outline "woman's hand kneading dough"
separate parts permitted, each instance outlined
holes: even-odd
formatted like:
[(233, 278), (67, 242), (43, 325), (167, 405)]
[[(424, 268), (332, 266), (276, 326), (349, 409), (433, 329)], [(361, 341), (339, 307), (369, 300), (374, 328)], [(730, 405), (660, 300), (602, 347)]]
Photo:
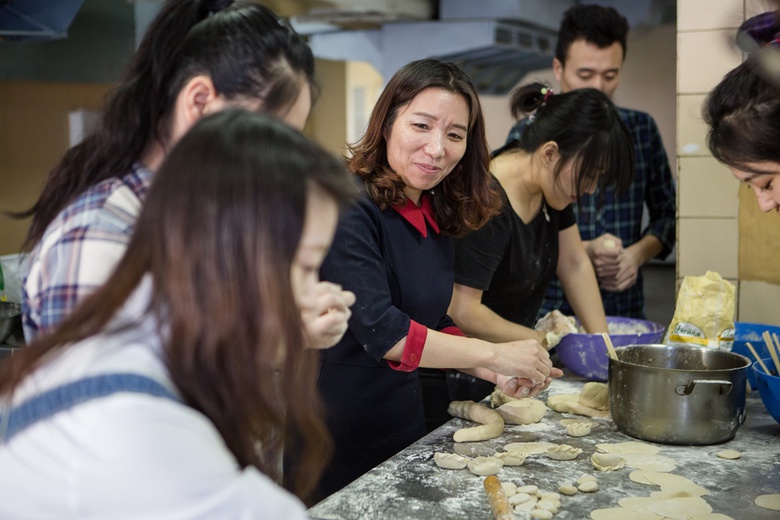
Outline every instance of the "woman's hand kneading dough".
[(503, 392), (512, 397), (528, 397), (537, 395), (540, 391), (547, 387), (552, 379), (562, 376), (562, 370), (553, 367), (549, 354), (536, 340), (524, 340), (507, 343), (495, 344), (495, 362), (492, 368), (499, 375), (496, 382)]

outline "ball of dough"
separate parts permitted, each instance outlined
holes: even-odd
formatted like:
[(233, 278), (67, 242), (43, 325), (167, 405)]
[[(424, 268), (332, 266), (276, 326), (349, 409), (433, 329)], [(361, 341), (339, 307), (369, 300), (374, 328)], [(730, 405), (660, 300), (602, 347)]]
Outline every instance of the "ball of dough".
[(572, 485), (567, 484), (563, 484), (558, 487), (560, 493), (568, 496), (575, 495), (578, 491), (576, 487)]
[(584, 386), (579, 395), (579, 402), (584, 405), (599, 410), (609, 410), (609, 397), (607, 384), (596, 382), (587, 382)]
[[(509, 503), (514, 506), (528, 502), (533, 497), (529, 494), (524, 492), (519, 492), (509, 497)], [(532, 501), (535, 503), (537, 500)]]
[(756, 505), (762, 508), (775, 511), (780, 511), (780, 494), (769, 494), (757, 496), (754, 501)]
[(586, 481), (581, 484), (577, 487), (580, 491), (588, 493), (597, 491), (599, 488), (598, 483), (595, 481)]
[(553, 513), (547, 510), (541, 509), (533, 509), (530, 513), (531, 518), (543, 520), (551, 520), (553, 517)]
[(520, 493), (526, 493), (530, 495), (535, 495), (537, 494), (539, 490), (538, 486), (534, 485), (526, 485), (524, 486), (518, 487), (517, 492)]

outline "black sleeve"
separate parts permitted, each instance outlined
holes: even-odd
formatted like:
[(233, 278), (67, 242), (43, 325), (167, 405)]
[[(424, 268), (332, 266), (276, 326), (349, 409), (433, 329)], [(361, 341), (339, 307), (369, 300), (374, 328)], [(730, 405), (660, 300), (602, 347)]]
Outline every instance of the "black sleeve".
[(500, 214), (489, 221), (484, 227), (456, 240), (455, 245), (455, 283), (467, 286), (485, 291), (489, 289), (494, 274), (504, 256), (511, 234), (511, 208), (506, 204)]

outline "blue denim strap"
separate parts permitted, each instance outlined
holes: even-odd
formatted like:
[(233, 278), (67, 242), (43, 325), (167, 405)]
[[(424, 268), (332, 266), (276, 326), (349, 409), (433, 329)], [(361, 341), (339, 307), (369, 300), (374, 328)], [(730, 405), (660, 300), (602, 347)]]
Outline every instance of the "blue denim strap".
[(120, 392), (128, 392), (145, 394), (181, 402), (179, 398), (157, 381), (142, 375), (127, 373), (116, 373), (89, 377), (65, 384), (47, 391), (24, 402), (5, 412), (0, 409), (0, 424), (6, 429), (0, 428), (0, 440), (7, 442), (15, 435), (39, 421), (44, 420), (58, 413), (93, 399), (106, 396)]

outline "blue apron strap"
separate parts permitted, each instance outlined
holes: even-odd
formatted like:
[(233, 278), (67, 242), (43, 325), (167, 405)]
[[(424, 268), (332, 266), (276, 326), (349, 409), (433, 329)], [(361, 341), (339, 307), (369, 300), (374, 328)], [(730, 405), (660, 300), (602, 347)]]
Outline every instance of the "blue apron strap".
[(0, 411), (0, 423), (4, 428), (0, 428), (0, 440), (7, 442), (15, 435), (39, 421), (46, 419), (58, 413), (93, 399), (103, 397), (120, 392), (128, 392), (145, 394), (181, 402), (180, 398), (175, 395), (160, 383), (146, 376), (128, 373), (116, 373), (89, 377), (65, 384), (47, 391), (28, 400), (5, 412)]

